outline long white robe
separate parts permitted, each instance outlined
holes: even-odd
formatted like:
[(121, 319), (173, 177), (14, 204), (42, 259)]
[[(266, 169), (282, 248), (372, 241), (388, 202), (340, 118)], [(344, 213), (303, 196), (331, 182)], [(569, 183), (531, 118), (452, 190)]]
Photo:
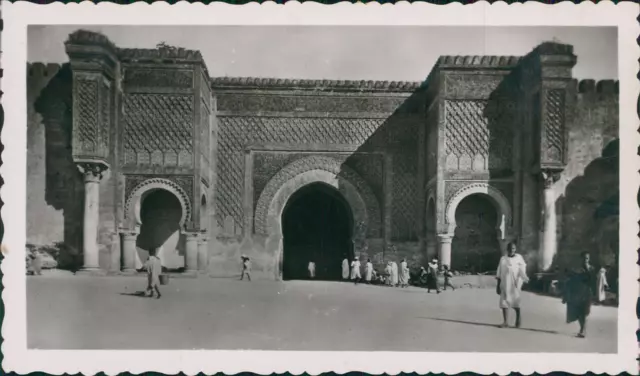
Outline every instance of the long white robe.
[(349, 277), (349, 263), (347, 259), (345, 258), (342, 263), (342, 278), (344, 279), (348, 279)]
[(397, 263), (393, 262), (392, 261), (391, 268), (392, 269), (391, 276), (391, 284), (395, 286), (396, 285), (398, 284), (398, 267)]
[(373, 266), (371, 262), (367, 262), (366, 264), (365, 275), (365, 279), (366, 281), (370, 281), (372, 280), (373, 272)]
[(402, 261), (400, 265), (400, 276), (399, 276), (401, 284), (406, 285), (409, 283), (409, 269), (406, 261)]
[(605, 288), (609, 286), (608, 285), (606, 277), (606, 271), (603, 267), (599, 271), (597, 278), (597, 298), (598, 302), (602, 302), (606, 299), (606, 295)]
[(521, 288), (523, 283), (529, 281), (526, 272), (526, 263), (522, 256), (516, 253), (513, 257), (506, 256), (502, 256), (497, 269), (496, 276), (500, 281), (500, 297), (499, 304), (500, 308), (520, 308)]
[(315, 273), (316, 267), (314, 262), (309, 262), (308, 266), (309, 276), (311, 278), (315, 278)]
[(354, 260), (351, 265), (352, 269), (351, 270), (351, 279), (357, 279), (361, 278), (361, 272), (360, 267), (361, 269), (361, 265), (360, 261), (356, 260)]

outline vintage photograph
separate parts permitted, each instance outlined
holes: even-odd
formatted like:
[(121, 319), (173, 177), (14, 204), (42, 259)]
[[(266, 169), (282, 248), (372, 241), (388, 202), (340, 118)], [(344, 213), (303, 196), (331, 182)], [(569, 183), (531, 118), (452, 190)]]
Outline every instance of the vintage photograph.
[(3, 2), (2, 103), (7, 118), (2, 133), (2, 216), (6, 230), (2, 241), (3, 369), (21, 374), (39, 371), (54, 374), (107, 374), (157, 372), (188, 375), (221, 373), (302, 374), (361, 372), (369, 374), (428, 373), (528, 374), (554, 372), (637, 373), (638, 221), (637, 191), (640, 185), (636, 107), (639, 94), (637, 36), (640, 32), (635, 4), (543, 5), (538, 3), (459, 6), (297, 3), (232, 6), (226, 4), (40, 5)]
[(616, 27), (176, 26), (33, 26), (28, 27), (27, 108), (27, 347), (34, 349), (184, 349), (353, 351), (617, 353), (619, 221), (619, 99)]

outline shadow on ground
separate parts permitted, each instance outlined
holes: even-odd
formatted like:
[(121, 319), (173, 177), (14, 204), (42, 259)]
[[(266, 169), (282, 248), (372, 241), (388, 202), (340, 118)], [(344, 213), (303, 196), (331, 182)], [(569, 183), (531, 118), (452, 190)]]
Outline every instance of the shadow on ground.
[[(437, 318), (421, 317), (419, 318), (438, 321), (465, 324), (470, 325), (490, 327), (501, 328), (500, 324), (494, 324), (479, 322), (466, 321), (449, 319)], [(539, 329), (531, 328), (518, 328), (518, 330), (521, 330), (535, 332), (551, 334), (556, 334), (560, 335), (562, 334), (556, 331)]]

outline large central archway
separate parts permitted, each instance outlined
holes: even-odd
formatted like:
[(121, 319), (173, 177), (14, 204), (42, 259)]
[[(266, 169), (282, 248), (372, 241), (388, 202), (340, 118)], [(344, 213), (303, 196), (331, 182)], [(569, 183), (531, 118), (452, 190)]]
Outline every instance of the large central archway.
[(327, 280), (339, 280), (341, 273), (341, 260), (347, 255), (350, 259), (353, 251), (351, 242), (353, 225), (353, 216), (347, 202), (337, 189), (324, 183), (313, 183), (303, 187), (294, 193), (285, 206), (282, 216), (283, 246), (283, 280), (308, 278), (308, 262), (313, 261), (316, 265), (316, 279)]

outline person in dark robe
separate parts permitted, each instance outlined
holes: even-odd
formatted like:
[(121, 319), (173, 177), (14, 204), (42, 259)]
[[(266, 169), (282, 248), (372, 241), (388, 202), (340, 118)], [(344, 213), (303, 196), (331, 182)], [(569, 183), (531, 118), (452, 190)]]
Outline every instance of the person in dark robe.
[(438, 261), (435, 257), (428, 265), (427, 284), (427, 289), (430, 294), (431, 290), (435, 290), (438, 294), (441, 292), (438, 283)]
[(239, 280), (243, 280), (245, 276), (247, 277), (248, 281), (251, 281), (251, 261), (249, 257), (244, 255), (241, 256), (242, 264), (242, 268), (241, 279)]
[(571, 323), (578, 321), (580, 328), (577, 338), (586, 338), (586, 321), (590, 313), (592, 301), (594, 295), (595, 281), (594, 269), (590, 262), (590, 255), (586, 252), (581, 253), (581, 265), (577, 269), (570, 271), (565, 285), (563, 301), (566, 305), (566, 322)]

